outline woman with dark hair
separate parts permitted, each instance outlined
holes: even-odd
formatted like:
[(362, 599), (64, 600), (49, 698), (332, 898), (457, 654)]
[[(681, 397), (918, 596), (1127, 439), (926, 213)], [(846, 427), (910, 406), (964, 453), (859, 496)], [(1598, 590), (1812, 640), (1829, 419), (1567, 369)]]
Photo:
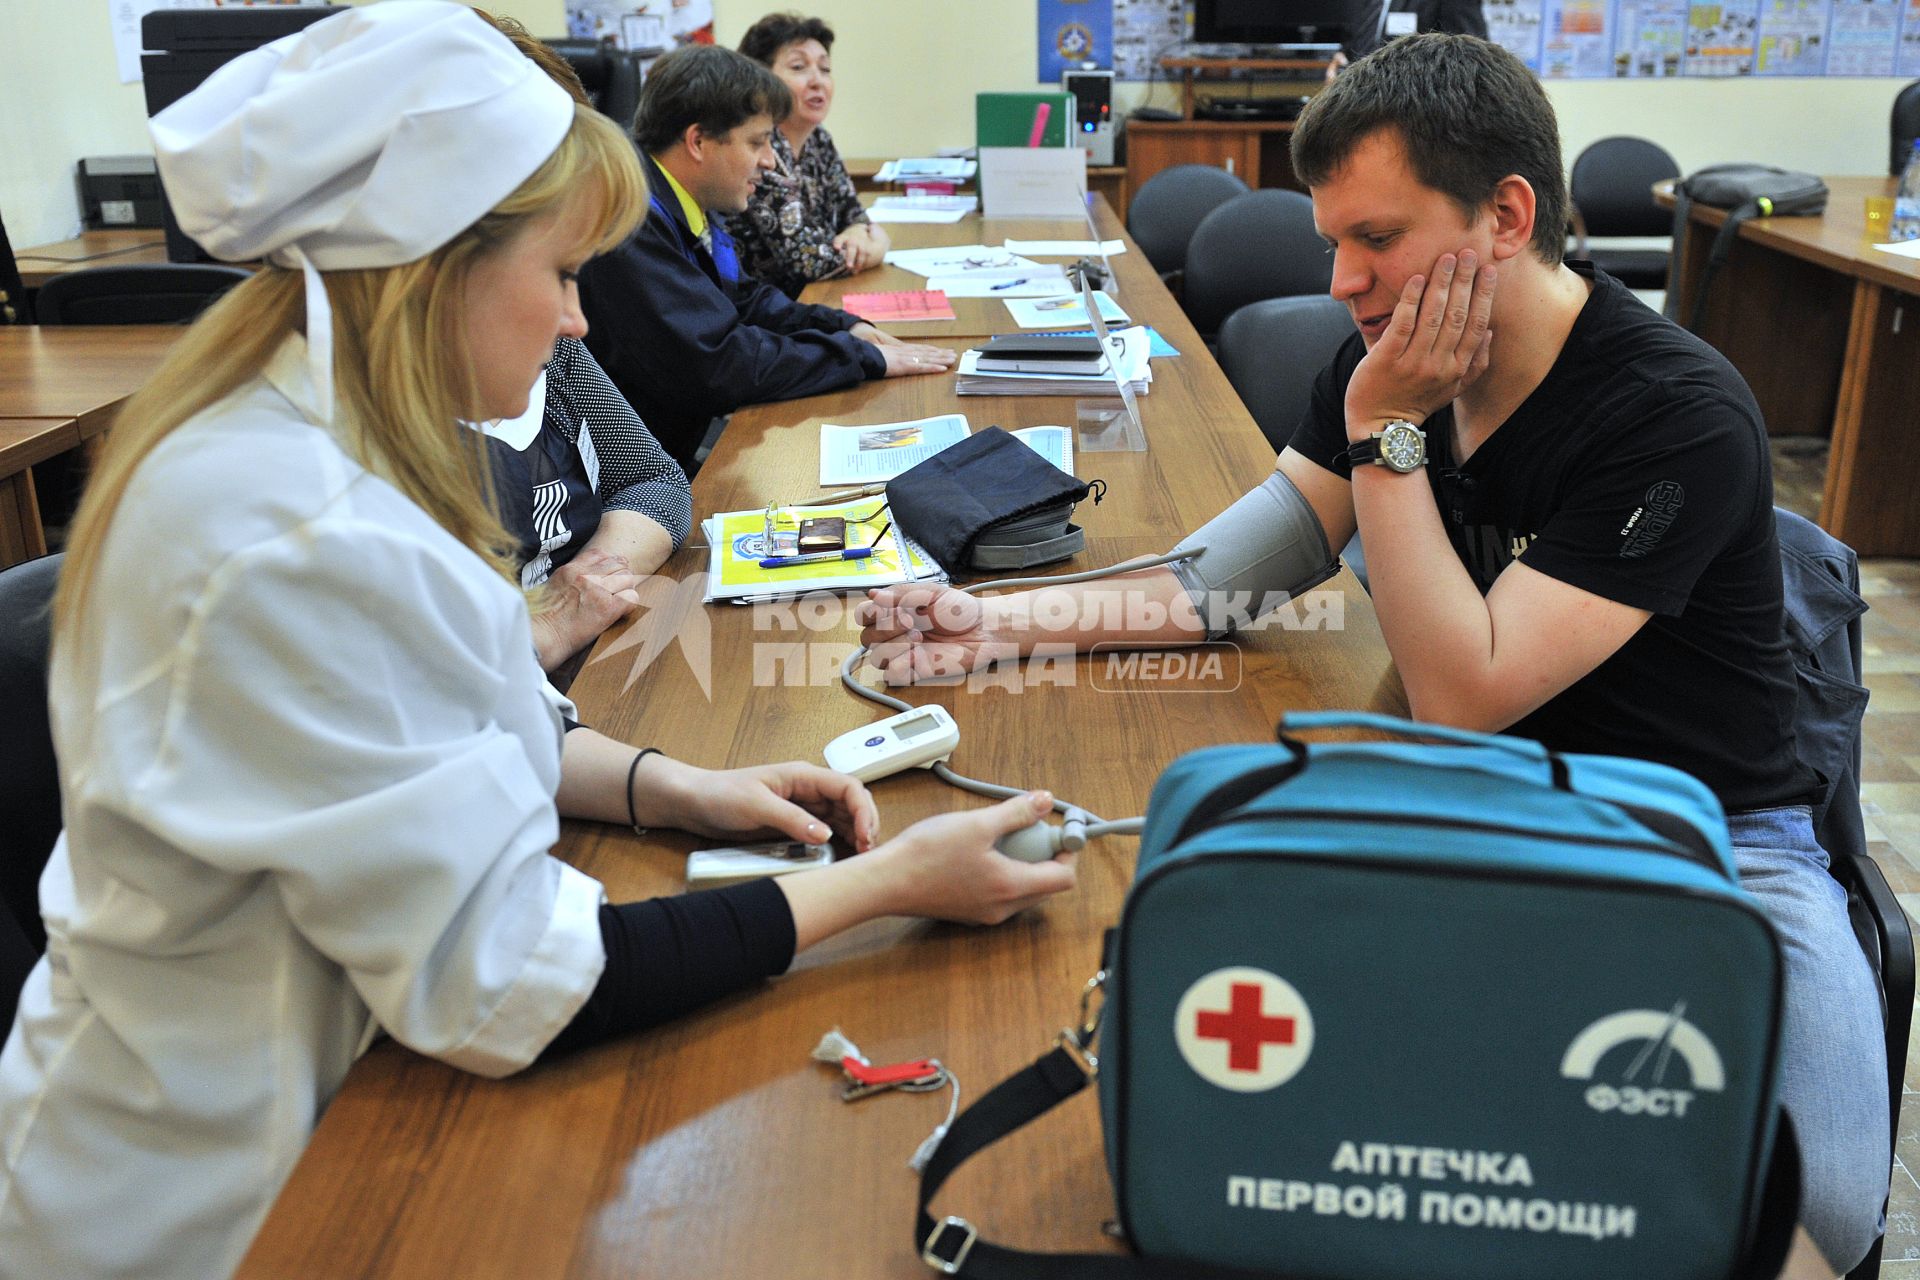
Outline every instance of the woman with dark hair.
[(789, 12), (767, 15), (747, 29), (738, 50), (768, 67), (786, 84), (793, 98), (792, 110), (777, 126), (772, 139), (778, 167), (758, 188), (745, 211), (729, 221), (747, 273), (796, 296), (808, 282), (880, 266), (891, 243), (884, 230), (870, 221), (829, 133), (822, 127), (835, 93), (830, 56), (835, 33), (822, 20)]

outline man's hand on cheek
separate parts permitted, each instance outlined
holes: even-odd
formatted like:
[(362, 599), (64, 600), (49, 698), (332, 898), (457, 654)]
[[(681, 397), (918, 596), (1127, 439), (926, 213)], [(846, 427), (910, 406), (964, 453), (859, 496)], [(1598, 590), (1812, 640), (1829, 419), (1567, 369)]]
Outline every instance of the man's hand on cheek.
[(1388, 326), (1355, 371), (1348, 385), (1345, 406), (1349, 439), (1358, 440), (1398, 419), (1418, 424), (1456, 397), (1486, 371), (1490, 356), (1492, 303), (1497, 281), (1493, 266), (1480, 266), (1476, 252), (1469, 250), (1444, 255), (1435, 263), (1430, 277), (1417, 275), (1408, 279)]

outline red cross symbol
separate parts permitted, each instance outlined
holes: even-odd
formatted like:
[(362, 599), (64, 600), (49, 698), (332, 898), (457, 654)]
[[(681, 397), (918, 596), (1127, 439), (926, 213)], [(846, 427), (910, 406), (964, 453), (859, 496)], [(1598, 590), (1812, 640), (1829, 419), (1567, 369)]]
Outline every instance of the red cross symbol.
[(1196, 1038), (1225, 1040), (1229, 1043), (1229, 1070), (1254, 1072), (1260, 1069), (1262, 1046), (1266, 1043), (1292, 1045), (1295, 1039), (1295, 1019), (1291, 1017), (1273, 1017), (1262, 1014), (1263, 994), (1259, 984), (1235, 982), (1231, 986), (1231, 998), (1229, 1011), (1201, 1011), (1196, 1016)]

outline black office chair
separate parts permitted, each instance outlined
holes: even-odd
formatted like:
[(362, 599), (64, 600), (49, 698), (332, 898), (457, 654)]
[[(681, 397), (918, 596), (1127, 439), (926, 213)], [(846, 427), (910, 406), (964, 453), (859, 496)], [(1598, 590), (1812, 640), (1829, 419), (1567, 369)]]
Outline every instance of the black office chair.
[[(1665, 289), (1669, 267), (1672, 214), (1656, 205), (1650, 189), (1655, 182), (1680, 176), (1678, 165), (1664, 149), (1645, 139), (1619, 136), (1602, 139), (1585, 148), (1573, 164), (1570, 186), (1575, 244), (1569, 256), (1593, 260), (1597, 267), (1635, 289)], [(1670, 247), (1655, 249), (1588, 249), (1589, 236), (1665, 237)]]
[(1920, 138), (1920, 80), (1916, 80), (1900, 90), (1894, 101), (1891, 113), (1891, 136), (1890, 173), (1896, 177), (1902, 173), (1912, 155), (1915, 141)]
[(47, 707), (47, 678), (50, 625), (49, 608), (63, 556), (56, 554), (0, 570), (0, 705), (8, 709), (0, 719), (0, 1041), (11, 1023), (20, 987), (47, 943), (38, 903), (38, 882), (61, 828), (60, 794)]
[(4, 219), (0, 217), (0, 324), (29, 324), (33, 322), (33, 315), (22, 280), (18, 272), (17, 263), (4, 223)]
[[(1218, 357), (1226, 376), (1277, 454), (1286, 446), (1307, 410), (1315, 377), (1329, 364), (1344, 341), (1356, 332), (1348, 307), (1324, 294), (1268, 298), (1237, 309), (1220, 328)], [(1362, 541), (1356, 532), (1340, 555), (1364, 588), (1368, 585)]]
[(1345, 340), (1357, 331), (1347, 307), (1323, 293), (1265, 299), (1239, 308), (1219, 327), (1218, 352), (1222, 369), (1276, 453), (1286, 446), (1308, 408), (1313, 381)]
[[(1911, 925), (1878, 866), (1867, 852), (1864, 824), (1860, 811), (1861, 726), (1868, 695), (1861, 683), (1861, 617), (1868, 607), (1859, 594), (1858, 558), (1850, 548), (1801, 516), (1775, 508), (1787, 602), (1786, 629), (1799, 680), (1795, 725), (1803, 758), (1829, 779), (1829, 789), (1814, 813), (1816, 834), (1829, 856), (1832, 873), (1846, 891), (1850, 921), (1879, 981), (1885, 1022), (1891, 1134), (1897, 1138), (1915, 991), (1915, 960)], [(1879, 1273), (1881, 1241), (1849, 1274), (1849, 1280), (1871, 1280)]]
[(598, 41), (570, 39), (550, 39), (542, 41), (568, 61), (581, 80), (594, 106), (617, 123), (623, 131), (631, 129), (637, 106), (642, 78), (642, 53), (619, 50)]
[(1156, 271), (1168, 282), (1176, 282), (1186, 266), (1189, 243), (1197, 226), (1214, 208), (1250, 190), (1244, 181), (1223, 169), (1209, 165), (1185, 164), (1162, 170), (1146, 181), (1128, 202), (1127, 230)]
[(1334, 263), (1313, 225), (1311, 200), (1299, 191), (1264, 189), (1241, 195), (1204, 217), (1189, 246), (1182, 306), (1191, 321), (1211, 346), (1224, 321), (1239, 308), (1262, 299), (1328, 293)]
[(41, 325), (164, 324), (190, 322), (227, 291), (248, 279), (251, 273), (239, 267), (216, 264), (168, 263), (94, 267), (55, 275), (40, 287), (34, 308)]

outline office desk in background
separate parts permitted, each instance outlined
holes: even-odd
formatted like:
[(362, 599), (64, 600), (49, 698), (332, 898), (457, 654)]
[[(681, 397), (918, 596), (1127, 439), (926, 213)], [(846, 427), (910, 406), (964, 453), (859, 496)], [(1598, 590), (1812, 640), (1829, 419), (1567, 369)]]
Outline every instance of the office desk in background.
[[(1088, 191), (1102, 196), (1121, 219), (1125, 219), (1131, 186), (1128, 169), (1123, 163), (1110, 166), (1089, 166), (1087, 170)], [(875, 177), (887, 159), (852, 157), (843, 161), (857, 191), (864, 193), (898, 192), (903, 189), (897, 184), (882, 184)], [(962, 190), (975, 190), (974, 181), (970, 179), (962, 186)]]
[[(256, 1239), (239, 1276), (788, 1277), (914, 1277), (928, 1274), (908, 1240), (918, 1180), (904, 1162), (947, 1112), (945, 1092), (838, 1101), (839, 1075), (807, 1057), (823, 1033), (837, 1025), (878, 1062), (934, 1054), (957, 1074), (969, 1102), (1041, 1053), (1072, 1018), (1131, 878), (1137, 843), (1106, 838), (1079, 854), (1080, 887), (994, 930), (888, 919), (820, 945), (777, 982), (672, 1024), (503, 1081), (479, 1080), (385, 1042), (357, 1063)], [(1026, 688), (1017, 667), (985, 688), (915, 687), (905, 699), (949, 707), (963, 730), (956, 768), (1016, 785), (1042, 785), (1109, 817), (1142, 813), (1151, 783), (1176, 754), (1219, 741), (1265, 741), (1287, 709), (1373, 705), (1388, 658), (1365, 594), (1343, 574), (1343, 629), (1264, 631), (1245, 639), (1233, 691), (1110, 675), (1103, 656), (1072, 660)], [(710, 767), (818, 756), (826, 740), (878, 718), (833, 679), (857, 632), (832, 608), (705, 607), (698, 601), (705, 551), (687, 546), (665, 568), (686, 590), (653, 594), (630, 630), (605, 637), (571, 689), (587, 724)], [(1157, 363), (1152, 392), (1141, 400), (1150, 452), (1078, 454), (1077, 473), (1109, 482), (1106, 501), (1079, 507), (1089, 546), (1070, 569), (1161, 551), (1271, 470), (1274, 455), (1158, 279), (1123, 292), (1123, 303), (1186, 353)], [(693, 486), (699, 516), (815, 493), (819, 426), (964, 412), (976, 426), (1074, 422), (1072, 398), (954, 397), (952, 376), (882, 380), (811, 399), (758, 406), (738, 412)], [(995, 1239), (1049, 1249), (1116, 1250), (1100, 1229), (1113, 1212), (1091, 1090), (958, 1173), (936, 1208), (968, 1216)], [(691, 837), (566, 822), (558, 852), (605, 883), (613, 900), (680, 892)], [(983, 803), (916, 772), (874, 784), (887, 834), (925, 816)], [(982, 238), (972, 218), (943, 230), (958, 244)], [(646, 663), (645, 635), (676, 639)]]
[(111, 229), (86, 232), (74, 239), (16, 250), (15, 256), (24, 287), (35, 290), (54, 276), (68, 271), (96, 266), (162, 263), (168, 262), (163, 231), (156, 229)]
[(185, 330), (176, 326), (82, 326), (70, 327), (0, 326), (0, 569), (47, 552), (31, 468), (106, 431), (124, 398), (144, 384)]
[[(1071, 222), (1042, 219), (983, 218), (975, 215), (953, 224), (898, 223), (884, 224), (896, 250), (960, 244), (978, 244), (997, 250), (1007, 240), (1087, 240), (1092, 236), (1084, 224), (1075, 229)], [(884, 324), (886, 332), (910, 341), (935, 343), (1021, 331), (1001, 298), (949, 298), (956, 319)], [(928, 278), (890, 264), (855, 275), (817, 283), (809, 287), (806, 300), (838, 306), (847, 294), (923, 290)], [(1129, 250), (1110, 259), (1119, 286), (1115, 298), (1126, 308), (1135, 289), (1148, 299), (1167, 292), (1144, 255), (1128, 241)], [(1124, 239), (1124, 224), (1104, 197), (1094, 195), (1089, 210), (1100, 240)], [(1043, 264), (1067, 265), (1076, 259), (1066, 257), (1023, 255)], [(1183, 352), (1188, 349), (1161, 330)]]
[[(1819, 523), (1864, 556), (1920, 556), (1920, 372), (1920, 262), (1876, 250), (1866, 234), (1865, 197), (1892, 194), (1890, 177), (1826, 177), (1831, 193), (1823, 216), (1755, 218), (1742, 225), (1727, 261), (1712, 283), (1699, 335), (1726, 355), (1751, 385), (1771, 433), (1831, 436)], [(1682, 317), (1689, 315), (1714, 235), (1725, 220), (1725, 211), (1694, 204), (1688, 229), (1684, 277), (1676, 282)], [(1672, 205), (1671, 182), (1654, 188), (1661, 203)]]

